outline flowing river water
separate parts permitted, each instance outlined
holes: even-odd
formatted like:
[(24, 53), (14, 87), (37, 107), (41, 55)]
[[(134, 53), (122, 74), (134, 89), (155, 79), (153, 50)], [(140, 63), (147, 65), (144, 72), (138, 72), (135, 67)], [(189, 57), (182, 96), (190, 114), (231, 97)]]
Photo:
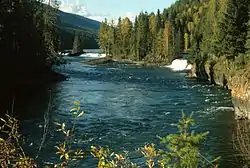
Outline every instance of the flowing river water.
[[(202, 153), (207, 156), (221, 156), (220, 167), (233, 168), (240, 167), (234, 157), (235, 152), (232, 143), (232, 133), (234, 121), (232, 111), (228, 110), (228, 107), (232, 107), (230, 95), (229, 91), (222, 88), (210, 85), (205, 82), (199, 82), (194, 79), (185, 78), (186, 73), (173, 72), (166, 68), (154, 67), (142, 67), (130, 64), (123, 64), (115, 63), (97, 66), (80, 63), (81, 58), (68, 58), (68, 63), (57, 68), (58, 71), (69, 76), (68, 80), (52, 84), (48, 86), (40, 87), (27, 91), (25, 95), (32, 95), (29, 101), (29, 105), (25, 109), (26, 115), (22, 116), (21, 121), (22, 134), (27, 137), (28, 149), (30, 154), (35, 156), (37, 152), (43, 134), (44, 114), (47, 114), (46, 120), (49, 126), (44, 145), (39, 155), (40, 162), (52, 162), (56, 161), (55, 150), (55, 146), (64, 138), (56, 132), (54, 122), (64, 122), (69, 123), (73, 120), (69, 111), (73, 105), (73, 101), (77, 100), (81, 102), (81, 107), (85, 112), (84, 116), (76, 123), (76, 137), (75, 141), (78, 146), (85, 148), (91, 145), (96, 145), (107, 146), (114, 150), (119, 152), (124, 150), (131, 151), (143, 146), (147, 143), (153, 143), (160, 144), (156, 135), (163, 136), (177, 131), (176, 124), (183, 110), (187, 115), (193, 112), (193, 116), (197, 123), (193, 129), (198, 132), (209, 131), (209, 135), (202, 148)], [(88, 157), (80, 162), (81, 167), (96, 167), (96, 161)], [(140, 164), (140, 156), (131, 159)], [(47, 109), (50, 98), (50, 106), (48, 114)]]

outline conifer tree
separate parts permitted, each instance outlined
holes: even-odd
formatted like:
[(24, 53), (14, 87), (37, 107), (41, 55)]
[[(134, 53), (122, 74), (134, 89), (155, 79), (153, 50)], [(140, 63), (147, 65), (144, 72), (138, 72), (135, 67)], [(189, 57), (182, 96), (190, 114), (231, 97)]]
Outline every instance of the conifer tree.
[(139, 44), (140, 46), (139, 40), (140, 34), (138, 26), (139, 27), (138, 17), (136, 16), (133, 29), (133, 45), (134, 43), (133, 48), (134, 59), (138, 61), (139, 59)]
[(156, 41), (157, 28), (156, 21), (156, 17), (154, 13), (151, 13), (149, 17), (149, 38), (151, 45), (149, 47), (151, 48), (149, 49), (153, 56), (154, 54), (155, 56)]
[(164, 33), (164, 50), (165, 48), (164, 53), (164, 59), (167, 59), (167, 57), (169, 61), (172, 60), (173, 56), (174, 56), (172, 40), (172, 28), (170, 22), (169, 22), (165, 24)]
[(129, 53), (131, 46), (130, 41), (131, 43), (132, 29), (132, 23), (129, 19), (129, 18), (126, 17), (126, 18), (122, 20), (121, 27), (121, 38), (123, 39), (122, 42), (122, 53), (125, 57), (129, 55), (131, 53)]
[(246, 50), (246, 53), (249, 58), (250, 58), (250, 20), (249, 18), (248, 24), (248, 28), (246, 42), (245, 46)]
[(78, 53), (81, 52), (81, 45), (80, 36), (80, 32), (78, 31), (74, 33), (76, 34), (75, 35), (73, 45), (72, 54)]
[(107, 54), (108, 50), (108, 44), (107, 44), (109, 36), (108, 38), (108, 28), (107, 19), (105, 19), (105, 21), (101, 23), (99, 33), (99, 41), (100, 49)]
[(162, 23), (161, 14), (159, 9), (157, 10), (156, 19), (156, 30), (157, 32), (161, 29), (163, 28)]
[(227, 11), (226, 9), (225, 17), (221, 25), (222, 35), (222, 50), (225, 55), (230, 59), (235, 59), (236, 56), (241, 53), (245, 53), (245, 48), (246, 36), (247, 28), (246, 24), (248, 20), (248, 10), (249, 0), (236, 0), (238, 1), (232, 0), (228, 0)]

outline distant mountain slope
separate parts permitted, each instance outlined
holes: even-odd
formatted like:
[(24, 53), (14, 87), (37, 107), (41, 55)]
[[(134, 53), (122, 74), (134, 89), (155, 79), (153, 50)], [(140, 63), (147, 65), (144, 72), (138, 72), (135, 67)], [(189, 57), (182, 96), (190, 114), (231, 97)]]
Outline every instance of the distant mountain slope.
[(75, 32), (78, 31), (82, 32), (81, 39), (82, 48), (88, 49), (95, 48), (99, 48), (98, 43), (98, 33), (100, 25), (100, 22), (93, 20), (89, 19), (85, 17), (74, 14), (68, 13), (61, 11), (59, 11), (60, 23), (61, 47), (62, 50), (68, 49), (72, 49), (74, 38)]
[(85, 17), (74, 14), (68, 13), (61, 11), (59, 11), (59, 15), (61, 20), (61, 23), (64, 25), (71, 25), (75, 27), (87, 28), (88, 29), (99, 30), (100, 24), (100, 22), (90, 19), (89, 19)]

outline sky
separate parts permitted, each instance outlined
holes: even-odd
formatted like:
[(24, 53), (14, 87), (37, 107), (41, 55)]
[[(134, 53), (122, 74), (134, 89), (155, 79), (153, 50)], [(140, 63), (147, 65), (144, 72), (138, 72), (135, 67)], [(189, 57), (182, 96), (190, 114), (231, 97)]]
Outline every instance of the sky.
[(106, 17), (109, 21), (113, 19), (116, 20), (120, 17), (127, 17), (131, 19), (132, 20), (134, 20), (135, 16), (142, 11), (152, 12), (156, 12), (158, 8), (162, 11), (163, 9), (168, 7), (177, 0), (60, 0), (61, 2), (60, 9), (63, 11), (80, 15), (96, 20), (101, 21), (103, 21)]

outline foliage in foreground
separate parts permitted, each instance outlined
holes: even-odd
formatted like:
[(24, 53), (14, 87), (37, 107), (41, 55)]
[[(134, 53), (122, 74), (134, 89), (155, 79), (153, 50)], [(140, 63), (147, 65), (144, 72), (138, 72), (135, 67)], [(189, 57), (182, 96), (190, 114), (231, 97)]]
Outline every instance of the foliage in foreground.
[[(183, 113), (181, 118), (178, 123), (178, 133), (168, 135), (164, 137), (159, 137), (161, 143), (165, 145), (166, 148), (158, 150), (154, 144), (147, 144), (138, 150), (138, 151), (144, 159), (145, 163), (144, 164), (149, 168), (159, 167), (164, 168), (181, 168), (210, 167), (217, 167), (218, 158), (212, 161), (207, 160), (199, 151), (199, 147), (206, 138), (208, 132), (202, 133), (195, 133), (190, 130), (190, 126), (194, 125), (194, 121), (191, 116), (187, 116)], [(75, 107), (70, 110), (74, 118), (74, 120), (71, 127), (70, 127), (64, 123), (55, 123), (58, 127), (58, 131), (64, 135), (64, 140), (57, 146), (55, 146), (56, 150), (55, 152), (58, 157), (58, 163), (54, 163), (53, 165), (47, 165), (44, 167), (59, 167), (61, 168), (70, 167), (79, 163), (79, 161), (84, 159), (86, 155), (90, 154), (97, 159), (97, 168), (133, 168), (142, 167), (138, 165), (130, 160), (128, 152), (122, 153), (116, 153), (107, 148), (92, 146), (88, 150), (79, 148), (73, 148), (75, 125), (78, 119), (84, 115), (84, 112), (81, 110), (79, 102), (74, 102)], [(18, 120), (11, 116), (6, 115), (6, 119), (1, 119), (1, 125), (0, 129), (1, 133), (0, 144), (0, 167), (13, 167), (30, 168), (37, 167), (36, 160), (26, 156), (19, 142), (21, 137), (18, 131), (19, 127)]]

